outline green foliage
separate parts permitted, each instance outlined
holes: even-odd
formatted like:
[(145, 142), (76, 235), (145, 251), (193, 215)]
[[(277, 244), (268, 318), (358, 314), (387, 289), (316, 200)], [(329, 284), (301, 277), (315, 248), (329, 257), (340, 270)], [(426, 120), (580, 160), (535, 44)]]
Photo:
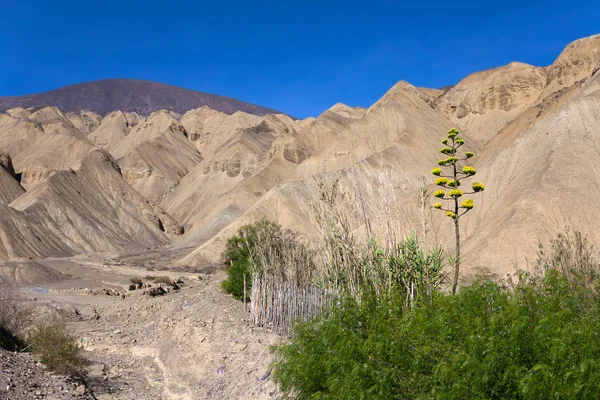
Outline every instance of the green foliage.
[(232, 237), (228, 240), (224, 254), (224, 262), (227, 267), (227, 279), (223, 281), (221, 285), (223, 290), (231, 294), (236, 300), (243, 300), (244, 290), (244, 275), (246, 278), (247, 301), (249, 298), (252, 280), (253, 256), (256, 260), (256, 254), (261, 240), (273, 238), (280, 234), (281, 230), (280, 226), (264, 218), (253, 224), (246, 225), (241, 228), (236, 235)]
[(74, 377), (83, 377), (86, 373), (86, 369), (89, 363), (87, 359), (82, 355), (81, 350), (77, 345), (75, 337), (69, 334), (64, 325), (60, 324), (52, 324), (50, 325), (41, 325), (34, 329), (30, 336), (29, 340), (32, 351), (47, 368), (59, 374)]
[(274, 347), (275, 358), (273, 365), (274, 377), (285, 395), (300, 399), (594, 399), (600, 398), (600, 296), (595, 289), (599, 286), (597, 260), (574, 264), (588, 258), (581, 252), (587, 248), (582, 240), (559, 238), (553, 244), (552, 251), (541, 254), (539, 264), (544, 268), (540, 274), (521, 274), (518, 284), (506, 287), (489, 282), (477, 282), (462, 288), (458, 294), (447, 295), (434, 291), (430, 297), (419, 296), (414, 307), (408, 307), (401, 289), (378, 296), (368, 289), (360, 298), (346, 297), (329, 314), (295, 326), (293, 339), (288, 343)]

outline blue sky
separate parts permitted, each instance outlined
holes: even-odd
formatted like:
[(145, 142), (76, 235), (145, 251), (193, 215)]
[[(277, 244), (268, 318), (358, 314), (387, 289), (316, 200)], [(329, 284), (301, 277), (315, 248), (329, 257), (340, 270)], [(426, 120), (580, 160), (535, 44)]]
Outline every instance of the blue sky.
[(228, 96), (277, 109), (298, 117), (315, 116), (338, 101), (351, 105), (370, 106), (400, 79), (418, 86), (437, 87), (453, 84), (472, 72), (518, 61), (544, 66), (550, 64), (567, 44), (575, 39), (600, 32), (600, 0), (538, 1), (374, 1), (194, 1), (79, 1), (2, 0), (0, 15), (0, 95), (16, 95), (42, 92), (73, 83), (115, 77), (146, 79)]

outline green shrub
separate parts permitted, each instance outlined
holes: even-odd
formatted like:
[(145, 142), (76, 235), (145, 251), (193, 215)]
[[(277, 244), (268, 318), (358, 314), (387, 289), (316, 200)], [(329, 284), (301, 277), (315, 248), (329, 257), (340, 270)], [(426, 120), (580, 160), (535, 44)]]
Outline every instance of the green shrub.
[(259, 241), (264, 237), (274, 237), (282, 232), (280, 226), (265, 219), (263, 219), (253, 224), (246, 225), (241, 228), (236, 235), (230, 238), (227, 242), (223, 257), (224, 259), (224, 264), (227, 268), (227, 279), (222, 282), (221, 286), (224, 291), (231, 294), (236, 300), (243, 300), (244, 290), (244, 276), (246, 280), (247, 301), (251, 292), (252, 276), (252, 257), (256, 257), (256, 253), (260, 245)]
[(86, 373), (86, 369), (89, 363), (87, 359), (81, 354), (82, 350), (78, 347), (75, 337), (70, 335), (63, 324), (53, 324), (49, 325), (41, 325), (34, 329), (30, 336), (29, 340), (32, 351), (47, 368), (56, 373), (77, 378), (83, 377)]
[[(309, 322), (296, 324), (293, 339), (288, 343), (274, 347), (275, 357), (273, 364), (274, 378), (285, 395), (300, 399), (599, 399), (600, 394), (600, 296), (597, 292), (599, 280), (590, 281), (590, 276), (597, 277), (597, 264), (592, 253), (586, 253), (586, 263), (560, 264), (560, 269), (548, 262), (542, 262), (544, 269), (539, 273), (521, 274), (518, 284), (508, 287), (489, 282), (477, 282), (462, 288), (458, 294), (450, 295), (434, 292), (432, 296), (419, 296), (412, 308), (406, 305), (405, 294), (400, 290), (377, 296), (370, 290), (362, 293), (360, 302), (348, 295), (329, 313)], [(580, 260), (586, 246), (564, 246), (570, 243), (583, 243), (576, 235), (573, 240), (560, 237), (553, 244), (554, 256), (540, 260)], [(575, 249), (570, 254), (565, 248)]]

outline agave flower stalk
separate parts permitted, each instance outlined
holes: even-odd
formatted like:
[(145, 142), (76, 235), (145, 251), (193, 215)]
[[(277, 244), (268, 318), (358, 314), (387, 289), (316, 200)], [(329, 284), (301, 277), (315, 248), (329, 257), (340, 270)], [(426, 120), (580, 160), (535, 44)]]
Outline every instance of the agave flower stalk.
[[(472, 191), (468, 192), (459, 189), (462, 180), (473, 177), (477, 171), (472, 165), (465, 165), (460, 168), (459, 164), (474, 157), (474, 153), (469, 151), (464, 152), (464, 156), (460, 156), (458, 149), (465, 144), (464, 139), (459, 136), (460, 132), (457, 129), (453, 128), (448, 131), (448, 137), (441, 142), (446, 146), (439, 151), (448, 157), (438, 161), (438, 168), (432, 169), (432, 174), (436, 177), (435, 184), (447, 190), (438, 190), (434, 192), (434, 197), (439, 200), (444, 200), (448, 202), (446, 208), (441, 202), (436, 202), (433, 206), (433, 208), (444, 211), (446, 215), (454, 221), (456, 246), (456, 258), (454, 264), (454, 275), (452, 287), (452, 292), (456, 293), (458, 285), (460, 269), (460, 230), (459, 219), (475, 207), (474, 199), (469, 198), (465, 199), (463, 196), (482, 192), (485, 188), (483, 184), (479, 182), (473, 182), (471, 186)], [(449, 168), (449, 175), (443, 175), (443, 168)]]

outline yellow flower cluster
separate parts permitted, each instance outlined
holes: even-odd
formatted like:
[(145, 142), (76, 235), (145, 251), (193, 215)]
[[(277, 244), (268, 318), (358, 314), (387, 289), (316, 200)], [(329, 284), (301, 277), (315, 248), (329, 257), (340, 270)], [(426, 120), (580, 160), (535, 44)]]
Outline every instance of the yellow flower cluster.
[(451, 211), (447, 211), (446, 213), (446, 217), (447, 216), (453, 219), (457, 218), (456, 217), (456, 214), (455, 213)]
[(473, 199), (465, 199), (461, 204), (462, 207), (469, 210), (473, 208), (474, 207), (474, 203)]
[(448, 143), (448, 139), (444, 139), (440, 142), (445, 145)]
[(474, 155), (474, 153), (470, 152), (465, 152), (466, 159), (467, 158), (472, 158)]
[(442, 204), (440, 203), (434, 203), (433, 206), (433, 208), (437, 209), (441, 209), (442, 208)]
[(442, 148), (440, 151), (441, 153), (446, 154), (453, 154), (454, 152), (454, 150), (450, 148), (449, 148), (445, 147), (447, 148)]
[(465, 143), (463, 139), (459, 137), (458, 136), (455, 140), (455, 144), (456, 143), (460, 145), (464, 144)]
[(453, 128), (448, 131), (448, 138), (453, 139), (459, 134), (459, 131), (457, 129)]
[(443, 190), (438, 190), (433, 193), (434, 197), (439, 198), (444, 198), (446, 194), (447, 193)]
[(462, 172), (470, 176), (474, 175), (476, 174), (476, 170), (474, 167), (470, 166), (465, 166), (462, 170)]
[(463, 192), (462, 191), (458, 189), (455, 189), (448, 192), (448, 195), (452, 197), (457, 198), (461, 197), (463, 194)]
[(484, 190), (485, 188), (485, 187), (482, 183), (478, 182), (473, 182), (472, 185), (472, 187), (475, 192), (479, 192)]
[(447, 183), (447, 185), (451, 187), (455, 187), (460, 186), (460, 181), (449, 180)]
[(441, 174), (442, 170), (439, 168), (436, 168), (432, 169), (431, 173), (436, 176), (438, 176)]
[(446, 185), (444, 184), (448, 183), (448, 178), (442, 177), (435, 179), (435, 181), (436, 185), (441, 186)]

